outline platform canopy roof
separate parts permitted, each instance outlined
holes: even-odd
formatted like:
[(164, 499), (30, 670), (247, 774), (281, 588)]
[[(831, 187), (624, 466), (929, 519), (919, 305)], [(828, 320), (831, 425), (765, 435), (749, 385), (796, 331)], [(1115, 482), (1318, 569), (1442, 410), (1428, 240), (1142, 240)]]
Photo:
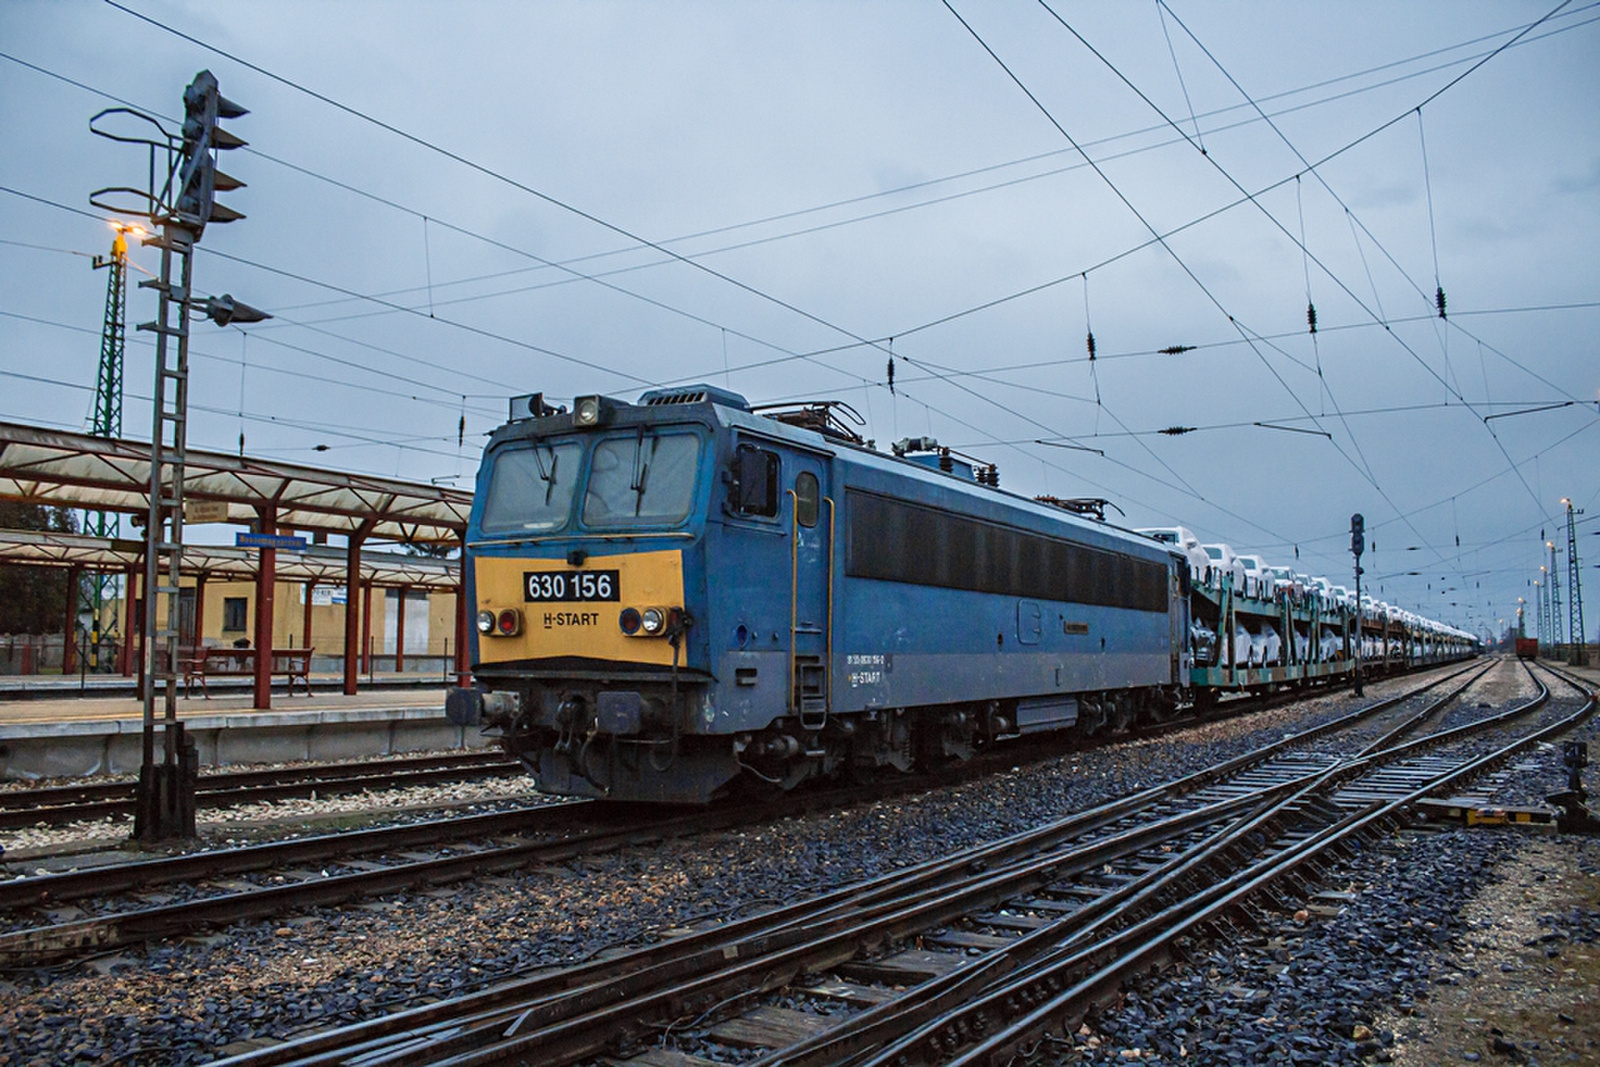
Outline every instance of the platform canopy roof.
[[(114, 539), (62, 532), (0, 529), (0, 564), (69, 567), (118, 572), (142, 565), (143, 541)], [(460, 562), (386, 552), (362, 552), (359, 577), (375, 586), (449, 590), (459, 587)], [(246, 548), (186, 545), (183, 554), (184, 575), (226, 580), (254, 580), (259, 570), (259, 551)], [(312, 547), (303, 552), (277, 550), (275, 576), (278, 581), (307, 582), (343, 586), (347, 579), (347, 562), (345, 550)]]
[[(256, 520), (258, 508), (275, 506), (277, 528), (350, 534), (368, 527), (367, 538), (410, 543), (454, 544), (463, 538), (473, 494), (432, 485), (191, 449), (185, 459), (184, 499), (223, 502), (228, 506), (227, 522), (244, 525)], [(148, 512), (150, 443), (0, 422), (0, 497), (47, 505), (137, 514)]]

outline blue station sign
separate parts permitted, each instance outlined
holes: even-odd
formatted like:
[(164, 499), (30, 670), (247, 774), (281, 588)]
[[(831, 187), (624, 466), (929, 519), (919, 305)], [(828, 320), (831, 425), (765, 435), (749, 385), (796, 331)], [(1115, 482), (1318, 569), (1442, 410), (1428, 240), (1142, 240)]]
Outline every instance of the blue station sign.
[(304, 551), (308, 545), (306, 539), (301, 536), (236, 532), (235, 547), (297, 551)]

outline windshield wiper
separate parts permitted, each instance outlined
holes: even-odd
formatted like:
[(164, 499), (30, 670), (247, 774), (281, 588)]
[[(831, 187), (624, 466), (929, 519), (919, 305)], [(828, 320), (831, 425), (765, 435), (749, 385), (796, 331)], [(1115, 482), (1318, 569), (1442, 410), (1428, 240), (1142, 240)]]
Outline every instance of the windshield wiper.
[[(649, 469), (649, 463), (643, 459), (644, 429), (640, 427), (636, 440), (633, 461), (633, 475), (629, 487), (635, 494), (635, 517), (638, 517), (642, 509), (642, 503), (645, 492)], [(657, 439), (652, 435), (650, 439), (652, 455)]]
[(544, 503), (548, 507), (551, 501), (554, 489), (557, 483), (557, 470), (559, 457), (552, 445), (550, 452), (550, 465), (547, 472), (539, 448), (536, 444), (532, 451), (535, 460), (539, 478), (547, 484), (546, 495)]

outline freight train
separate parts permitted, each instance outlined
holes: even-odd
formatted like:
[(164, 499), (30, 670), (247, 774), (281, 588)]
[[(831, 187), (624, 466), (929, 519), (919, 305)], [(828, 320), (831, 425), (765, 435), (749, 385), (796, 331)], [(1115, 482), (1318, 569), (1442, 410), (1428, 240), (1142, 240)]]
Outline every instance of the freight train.
[(745, 787), (788, 790), (809, 779), (879, 774), (964, 760), (985, 747), (1047, 731), (1117, 729), (1211, 702), (1222, 692), (1347, 678), (1362, 653), (1370, 670), (1403, 668), (1474, 654), (1471, 636), (1403, 613), (1371, 611), (1358, 631), (1353, 606), (1292, 578), (1235, 590), (1231, 573), (1196, 567), (1184, 547), (1103, 522), (1103, 502), (1029, 499), (999, 489), (996, 470), (923, 439), (900, 441), (888, 455), (853, 433), (845, 406), (827, 402), (757, 410), (734, 392), (704, 385), (646, 392), (636, 404), (593, 394), (556, 409), (537, 393), (512, 400), (511, 419), (490, 436), (479, 473), (466, 542), (466, 598), (475, 608), (471, 658), (474, 686), (450, 691), (445, 710), (452, 723), (481, 725), (551, 793), (640, 801), (704, 803)]

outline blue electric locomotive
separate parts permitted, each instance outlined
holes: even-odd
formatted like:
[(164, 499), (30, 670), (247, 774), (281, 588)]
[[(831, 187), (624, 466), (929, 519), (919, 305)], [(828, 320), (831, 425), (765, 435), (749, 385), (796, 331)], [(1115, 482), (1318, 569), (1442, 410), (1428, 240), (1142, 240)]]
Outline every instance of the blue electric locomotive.
[(762, 415), (731, 391), (696, 386), (648, 392), (635, 405), (601, 396), (579, 397), (570, 411), (549, 408), (538, 395), (513, 401), (513, 419), (494, 433), (483, 457), (467, 539), (468, 602), (477, 607), (472, 659), (476, 688), (453, 690), (446, 709), (456, 723), (480, 722), (553, 793), (652, 801), (706, 802), (744, 782), (789, 788), (809, 778), (959, 760), (992, 743), (1040, 731), (1118, 725), (1175, 708), (1189, 673), (1188, 564), (1164, 544), (999, 490), (992, 479), (940, 451), (904, 457), (881, 454), (841, 429), (820, 406)]

